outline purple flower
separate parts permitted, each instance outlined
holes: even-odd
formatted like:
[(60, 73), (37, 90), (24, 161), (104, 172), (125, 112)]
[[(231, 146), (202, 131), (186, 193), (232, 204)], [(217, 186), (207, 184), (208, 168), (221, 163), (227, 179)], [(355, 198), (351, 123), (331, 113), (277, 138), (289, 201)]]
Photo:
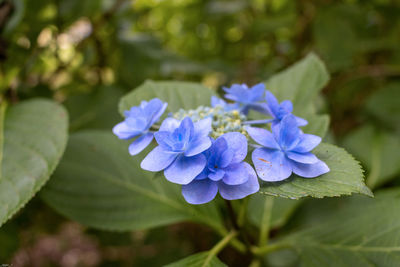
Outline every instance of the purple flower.
[[(266, 93), (266, 97), (267, 103), (266, 109), (267, 109), (269, 114), (274, 118), (268, 122), (272, 122), (273, 127), (279, 123), (285, 116), (290, 114), (293, 110), (293, 105), (291, 101), (287, 100), (283, 101), (279, 103), (275, 96), (269, 91), (267, 89)], [(302, 118), (293, 115), (295, 118), (297, 122), (297, 126), (303, 126), (307, 125), (308, 122)]]
[(149, 145), (153, 139), (153, 133), (149, 131), (150, 127), (156, 122), (158, 121), (161, 116), (164, 112), (168, 104), (162, 102), (159, 98), (154, 98), (148, 102), (143, 100), (139, 106), (135, 106), (128, 110), (124, 112), (125, 117), (124, 121), (119, 123), (113, 128), (113, 132), (118, 138), (123, 139), (131, 139), (137, 137), (131, 144), (129, 147), (129, 152), (131, 155), (135, 155), (139, 153)]
[(271, 182), (284, 180), (290, 176), (292, 172), (300, 176), (308, 178), (316, 177), (325, 173), (329, 172), (329, 167), (310, 152), (313, 149), (321, 142), (321, 138), (317, 136), (308, 134), (303, 134), (298, 127), (296, 119), (293, 115), (288, 115), (282, 119), (281, 123), (272, 128), (272, 133), (264, 129), (249, 127), (246, 129), (248, 133), (261, 147), (254, 150), (252, 154), (252, 160), (258, 175), (262, 180)]
[(215, 96), (212, 96), (211, 99), (211, 106), (214, 108), (218, 106), (220, 106), (226, 111), (237, 110), (241, 109), (239, 107), (239, 104), (235, 103), (230, 104), (225, 101), (222, 99)]
[(207, 162), (206, 157), (202, 152), (208, 149), (211, 145), (211, 139), (208, 135), (211, 130), (211, 118), (201, 120), (195, 123), (187, 116), (181, 122), (172, 118), (168, 118), (164, 120), (158, 132), (154, 133), (158, 146), (151, 151), (144, 159), (141, 163), (141, 167), (146, 170), (156, 172), (164, 170), (164, 174), (167, 180), (174, 183), (181, 184), (189, 184), (196, 176), (202, 172)]
[(223, 198), (229, 200), (240, 199), (256, 192), (260, 189), (256, 174), (251, 166), (247, 163), (243, 161), (247, 154), (247, 141), (245, 136), (236, 132), (230, 132), (221, 136), (214, 141), (212, 147), (204, 153), (207, 158), (207, 163), (203, 171), (191, 183), (182, 186), (182, 194), (187, 202), (193, 204), (201, 204), (206, 203), (214, 199), (218, 191)]
[(222, 88), (227, 93), (224, 97), (235, 102), (238, 104), (240, 109), (243, 114), (247, 115), (250, 109), (256, 110), (262, 112), (266, 112), (265, 108), (265, 103), (258, 103), (259, 101), (263, 101), (264, 92), (265, 90), (265, 86), (262, 82), (250, 88), (245, 84), (239, 85), (241, 84), (234, 84), (229, 88)]

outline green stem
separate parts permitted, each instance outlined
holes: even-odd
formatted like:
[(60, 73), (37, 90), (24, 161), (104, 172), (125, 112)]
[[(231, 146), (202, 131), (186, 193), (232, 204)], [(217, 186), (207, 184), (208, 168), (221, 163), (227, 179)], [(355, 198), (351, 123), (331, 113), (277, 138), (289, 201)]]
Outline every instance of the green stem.
[(266, 245), (268, 246), (255, 247), (255, 246), (251, 248), (251, 252), (255, 255), (259, 256), (275, 251), (290, 247), (290, 245), (286, 243), (274, 243), (276, 244)]
[(238, 220), (238, 226), (241, 227), (245, 224), (246, 218), (247, 209), (248, 203), (249, 198), (247, 197), (248, 198), (244, 198), (241, 204), (241, 207), (239, 211)]
[(217, 255), (231, 240), (237, 236), (238, 232), (234, 230), (227, 235), (210, 250), (209, 254), (206, 259), (202, 266), (203, 267), (209, 266), (209, 264), (213, 257)]
[(267, 244), (268, 242), (270, 226), (272, 210), (274, 198), (271, 196), (267, 196), (265, 199), (264, 203), (263, 214), (260, 229), (259, 242), (259, 246), (263, 246)]

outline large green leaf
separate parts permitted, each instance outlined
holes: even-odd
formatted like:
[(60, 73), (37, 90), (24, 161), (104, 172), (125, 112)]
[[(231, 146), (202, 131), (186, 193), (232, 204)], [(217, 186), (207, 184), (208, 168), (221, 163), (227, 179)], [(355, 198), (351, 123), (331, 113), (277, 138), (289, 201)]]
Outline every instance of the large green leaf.
[(280, 101), (287, 100), (292, 100), (294, 108), (293, 113), (296, 115), (303, 116), (310, 113), (310, 109), (312, 109), (312, 102), (315, 98), (320, 90), (326, 85), (329, 80), (329, 75), (324, 64), (315, 54), (311, 53), (306, 57), (287, 69), (273, 76), (266, 82), (266, 86)]
[(400, 199), (389, 198), (373, 200), (362, 198), (357, 198), (353, 200), (351, 199), (342, 205), (340, 210), (335, 213), (327, 212), (331, 215), (311, 224), (302, 230), (287, 237), (283, 242), (292, 247), (298, 252), (301, 262), (303, 266), (352, 266), (398, 266), (400, 255), (400, 215), (399, 211), (400, 203)]
[(42, 196), (47, 203), (61, 213), (70, 218), (87, 225), (102, 229), (119, 230), (132, 230), (149, 228), (187, 220), (202, 222), (218, 230), (222, 229), (219, 216), (215, 202), (206, 205), (196, 206), (187, 204), (181, 195), (180, 186), (167, 182), (165, 178), (160, 175), (144, 171), (140, 168), (141, 156), (133, 157), (128, 154), (128, 143), (120, 140), (109, 132), (95, 131), (75, 133), (71, 137), (64, 157), (56, 171), (53, 178), (43, 191)]
[(123, 111), (129, 109), (133, 106), (139, 105), (142, 100), (149, 100), (156, 97), (168, 103), (168, 107), (167, 110), (171, 112), (177, 112), (180, 108), (185, 109), (194, 109), (201, 105), (210, 105), (211, 96), (215, 94), (213, 91), (199, 84), (187, 82), (182, 82), (164, 81), (160, 82), (150, 81), (146, 81), (146, 82), (123, 97), (119, 104), (120, 113), (123, 114)]
[(7, 105), (8, 104), (4, 101), (0, 103), (0, 179), (1, 181), (2, 173), (2, 168), (3, 154), (4, 136), (4, 124), (5, 114)]
[(304, 133), (317, 135), (323, 138), (326, 134), (328, 130), (329, 126), (330, 119), (329, 115), (319, 115), (314, 114), (306, 116), (305, 115), (305, 119), (309, 122), (306, 126), (302, 127), (302, 129)]
[(9, 107), (6, 113), (4, 125), (4, 155), (2, 165), (2, 177), (0, 181), (0, 226), (17, 211), (27, 203), (42, 186), (46, 183), (59, 161), (64, 151), (67, 140), (68, 118), (67, 114), (63, 107), (53, 102), (46, 100), (30, 100)]
[(365, 185), (362, 170), (358, 162), (349, 154), (343, 149), (329, 144), (321, 143), (313, 152), (317, 157), (326, 163), (330, 167), (330, 172), (315, 178), (304, 178), (294, 175), (284, 181), (271, 183), (264, 182), (260, 191), (261, 193), (295, 199), (308, 196), (317, 197), (315, 198), (330, 197), (344, 195), (348, 195), (352, 193), (360, 193), (365, 195), (372, 196), (372, 193), (369, 188)]
[(388, 133), (374, 128), (372, 125), (366, 125), (349, 134), (344, 140), (343, 145), (358, 158), (359, 158), (369, 172), (367, 182), (369, 186), (374, 187), (378, 186), (386, 182), (395, 177), (395, 175), (400, 173), (400, 159), (399, 155), (400, 147), (400, 142), (399, 137), (395, 134)]
[(225, 267), (228, 265), (226, 265), (219, 260), (215, 255), (210, 255), (210, 253), (208, 252), (202, 252), (190, 256), (176, 262), (167, 265), (164, 267)]

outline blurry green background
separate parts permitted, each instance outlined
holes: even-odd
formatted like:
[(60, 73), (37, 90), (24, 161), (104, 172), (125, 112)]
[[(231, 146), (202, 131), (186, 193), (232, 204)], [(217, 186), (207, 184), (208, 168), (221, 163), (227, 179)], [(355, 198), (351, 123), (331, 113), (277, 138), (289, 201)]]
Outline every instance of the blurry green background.
[[(390, 186), (399, 182), (400, 158), (400, 1), (391, 0), (349, 0), (345, 1), (281, 0), (233, 0), (229, 1), (171, 0), (0, 0), (0, 92), (13, 102), (33, 97), (48, 97), (63, 103), (70, 113), (70, 132), (85, 129), (109, 129), (122, 118), (117, 111), (118, 98), (147, 79), (161, 80), (170, 79), (201, 82), (216, 90), (235, 82), (254, 84), (265, 80), (272, 74), (292, 64), (311, 51), (316, 52), (326, 63), (332, 78), (319, 102), (319, 110), (331, 113), (331, 128), (327, 141), (341, 144), (363, 163), (371, 187)], [(93, 230), (67, 220), (54, 212), (37, 197), (15, 217), (0, 229), (0, 263), (12, 263), (16, 266), (159, 266), (198, 251), (208, 249), (217, 239), (209, 230), (189, 223), (134, 233), (112, 233)], [(226, 262), (240, 266), (241, 261), (227, 249), (220, 257)]]

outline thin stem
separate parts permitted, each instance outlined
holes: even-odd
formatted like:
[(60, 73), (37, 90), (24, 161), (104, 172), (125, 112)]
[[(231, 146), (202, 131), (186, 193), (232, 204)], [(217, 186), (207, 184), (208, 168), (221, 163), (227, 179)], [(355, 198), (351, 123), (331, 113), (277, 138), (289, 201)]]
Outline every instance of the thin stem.
[(242, 200), (241, 206), (239, 211), (238, 220), (238, 226), (241, 227), (245, 224), (246, 218), (247, 209), (249, 198), (247, 197)]
[(226, 200), (225, 201), (228, 211), (229, 215), (232, 225), (235, 230), (239, 230), (239, 226), (237, 222), (236, 216), (230, 201)]
[(205, 266), (209, 266), (209, 264), (213, 257), (217, 255), (232, 239), (237, 236), (238, 232), (234, 230), (227, 235), (210, 250), (209, 254), (204, 262), (202, 266), (205, 267)]
[(290, 245), (286, 243), (275, 243), (277, 244), (273, 244), (265, 246), (257, 247), (255, 246), (251, 248), (251, 251), (254, 255), (261, 256), (268, 253), (279, 250), (287, 248), (291, 247), (290, 246)]
[(263, 214), (260, 229), (259, 242), (259, 246), (263, 246), (267, 244), (268, 242), (269, 235), (270, 225), (272, 210), (274, 199), (272, 196), (266, 196), (264, 203)]

